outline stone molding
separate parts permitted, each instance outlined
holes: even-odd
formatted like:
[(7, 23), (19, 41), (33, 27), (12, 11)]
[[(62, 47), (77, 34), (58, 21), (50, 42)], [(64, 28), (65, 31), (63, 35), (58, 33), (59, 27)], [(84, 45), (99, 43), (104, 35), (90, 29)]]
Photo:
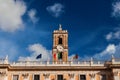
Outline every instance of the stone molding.
[(29, 74), (30, 73), (25, 73), (23, 74), (22, 75), (23, 78), (28, 78)]
[(42, 75), (46, 78), (44, 79), (48, 79), (50, 75), (49, 73), (45, 73)]
[(75, 74), (73, 73), (71, 73), (67, 75), (71, 78), (70, 79), (74, 78)]
[(0, 71), (0, 76), (7, 76), (7, 75), (6, 71)]

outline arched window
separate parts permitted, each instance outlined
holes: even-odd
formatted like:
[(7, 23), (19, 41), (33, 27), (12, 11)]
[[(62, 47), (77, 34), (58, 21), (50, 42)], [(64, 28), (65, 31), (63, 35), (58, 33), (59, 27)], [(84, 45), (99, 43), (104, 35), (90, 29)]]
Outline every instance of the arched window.
[(59, 38), (59, 43), (57, 44), (62, 44), (62, 38)]

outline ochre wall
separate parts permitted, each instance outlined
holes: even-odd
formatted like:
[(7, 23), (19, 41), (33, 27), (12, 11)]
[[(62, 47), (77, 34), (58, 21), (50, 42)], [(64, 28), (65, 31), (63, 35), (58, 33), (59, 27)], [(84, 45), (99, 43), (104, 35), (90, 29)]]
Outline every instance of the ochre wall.
[(63, 79), (69, 80), (68, 74), (64, 74), (64, 78)]
[[(65, 73), (61, 71), (57, 73), (64, 75), (63, 76), (63, 79), (70, 80), (70, 75), (68, 74), (72, 74), (69, 72), (70, 73)], [(57, 79), (57, 75), (59, 74), (55, 73), (51, 73), (51, 75), (49, 71), (50, 76), (49, 74), (49, 79), (52, 80), (56, 80)], [(80, 74), (84, 74), (83, 73), (71, 73), (73, 74), (74, 74), (74, 80), (79, 80), (80, 76), (79, 78)], [(24, 74), (24, 72), (22, 73), (21, 71), (20, 73), (18, 72), (14, 74), (20, 75), (19, 76), (19, 80), (24, 80), (24, 78), (22, 74)], [(29, 79), (28, 77), (29, 80), (33, 80), (34, 76), (34, 75), (36, 72), (34, 73), (35, 72), (29, 73), (28, 71), (29, 76), (28, 74)], [(89, 71), (87, 74), (87, 72), (83, 75), (86, 75), (86, 80), (91, 80), (91, 77)], [(105, 80), (113, 80), (112, 77), (113, 76), (109, 74), (111, 73), (106, 73), (106, 75), (107, 79)], [(37, 74), (40, 75), (40, 80), (45, 80), (45, 76), (44, 75), (43, 76), (44, 72), (43, 73), (39, 73), (37, 72)], [(13, 80), (12, 77), (14, 73), (11, 73), (6, 76), (8, 76), (8, 80)], [(96, 80), (100, 80), (100, 78), (101, 74), (97, 73), (95, 75)], [(118, 74), (119, 75), (120, 77), (120, 74)]]
[(29, 74), (29, 80), (33, 80), (33, 75), (31, 74)]
[(86, 78), (88, 80), (90, 80), (90, 75), (88, 74), (87, 73)]
[(20, 74), (19, 76), (19, 80), (23, 80), (23, 76)]
[(12, 75), (10, 74), (8, 74), (8, 80), (12, 80)]
[(75, 80), (79, 80), (79, 78), (78, 74), (76, 75), (75, 76)]
[(96, 80), (100, 80), (100, 75), (98, 74), (96, 74)]

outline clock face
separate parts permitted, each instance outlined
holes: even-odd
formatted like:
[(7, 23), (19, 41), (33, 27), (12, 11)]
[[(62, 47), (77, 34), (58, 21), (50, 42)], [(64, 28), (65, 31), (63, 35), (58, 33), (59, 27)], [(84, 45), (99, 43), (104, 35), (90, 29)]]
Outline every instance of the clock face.
[(63, 52), (64, 48), (60, 45), (59, 46), (58, 44), (57, 49), (59, 52)]

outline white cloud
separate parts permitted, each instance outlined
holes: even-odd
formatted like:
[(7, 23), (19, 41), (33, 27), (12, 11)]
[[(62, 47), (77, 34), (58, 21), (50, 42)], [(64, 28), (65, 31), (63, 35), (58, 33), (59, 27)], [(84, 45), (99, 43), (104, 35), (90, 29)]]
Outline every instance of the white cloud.
[(101, 52), (94, 55), (93, 54), (93, 58), (102, 60), (106, 60), (111, 59), (112, 54), (113, 55), (117, 55), (119, 54), (115, 52), (117, 52), (117, 46), (113, 44), (109, 44), (106, 48), (105, 50), (101, 51)]
[(118, 31), (108, 33), (106, 36), (106, 40), (119, 39), (120, 39), (120, 30), (116, 30)]
[(81, 59), (82, 60), (90, 60), (92, 57), (94, 61), (97, 60), (103, 61), (106, 60), (111, 60), (112, 55), (114, 55), (116, 57), (120, 57), (120, 53), (119, 55), (120, 49), (120, 44), (118, 45), (112, 44), (108, 44), (108, 45), (104, 50), (99, 53), (95, 53), (94, 55), (90, 56), (85, 55), (84, 57), (80, 57), (79, 60)]
[(38, 19), (36, 16), (36, 10), (32, 9), (29, 11), (28, 10), (28, 15), (32, 22), (35, 23), (39, 20)]
[(106, 35), (106, 40), (108, 40), (112, 39), (113, 33), (111, 31), (110, 33)]
[(116, 58), (120, 58), (120, 42), (116, 47), (116, 51), (114, 55)]
[(57, 17), (61, 16), (61, 15), (64, 11), (64, 6), (63, 5), (59, 3), (55, 3), (55, 4), (47, 7), (46, 9), (52, 16)]
[(112, 5), (113, 10), (112, 15), (112, 16), (116, 17), (120, 17), (120, 1), (116, 1), (118, 2), (114, 2)]
[(26, 7), (25, 3), (21, 0), (15, 0), (17, 1), (13, 0), (0, 0), (0, 29), (7, 32), (13, 32), (17, 30), (25, 28), (24, 27), (24, 26), (23, 22), (22, 17), (25, 13), (26, 11)]
[(116, 51), (116, 46), (113, 44), (109, 44), (105, 50), (105, 52), (104, 50), (101, 54), (102, 56), (106, 54), (114, 54)]
[(120, 39), (120, 31), (116, 31), (114, 34), (114, 36), (116, 39)]
[(36, 43), (38, 44), (29, 45), (28, 48), (28, 49), (31, 53), (31, 55), (26, 57), (19, 57), (19, 61), (28, 60), (32, 61), (30, 60), (34, 61), (38, 60), (35, 58), (40, 54), (42, 54), (42, 58), (38, 59), (40, 61), (44, 61), (51, 60), (51, 56), (52, 54), (50, 50), (48, 50), (40, 44)]

